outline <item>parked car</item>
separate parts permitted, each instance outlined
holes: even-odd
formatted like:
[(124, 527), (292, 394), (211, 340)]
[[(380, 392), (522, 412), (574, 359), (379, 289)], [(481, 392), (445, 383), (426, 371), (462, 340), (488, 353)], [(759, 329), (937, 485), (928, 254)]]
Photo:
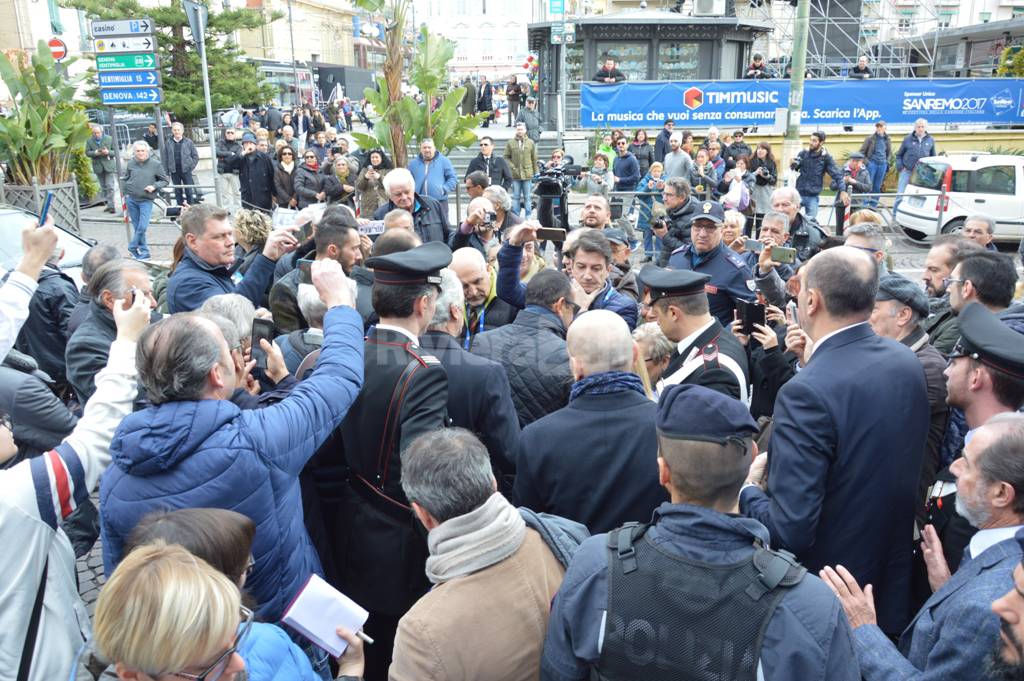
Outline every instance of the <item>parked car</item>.
[(895, 215), (895, 220), (911, 238), (922, 239), (960, 231), (967, 217), (976, 213), (985, 213), (996, 220), (995, 240), (1018, 243), (1024, 235), (1024, 156), (987, 154), (971, 152), (924, 158), (915, 167), (906, 190), (906, 194), (900, 202)]

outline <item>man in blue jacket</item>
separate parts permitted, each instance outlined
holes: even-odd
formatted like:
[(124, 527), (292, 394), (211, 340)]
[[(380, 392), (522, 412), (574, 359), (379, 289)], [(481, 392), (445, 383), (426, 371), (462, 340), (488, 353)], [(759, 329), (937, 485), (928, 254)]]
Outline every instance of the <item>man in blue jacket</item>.
[[(897, 193), (901, 195), (905, 191), (914, 168), (920, 159), (936, 155), (937, 151), (934, 139), (927, 131), (927, 120), (920, 118), (915, 121), (914, 130), (905, 137), (896, 153), (896, 168), (899, 172)], [(894, 205), (894, 215), (903, 196), (898, 196)]]
[(210, 297), (225, 293), (239, 293), (259, 307), (272, 281), (275, 263), (280, 257), (294, 249), (298, 242), (288, 231), (273, 231), (267, 240), (262, 253), (255, 258), (244, 276), (231, 274), (230, 269), (235, 259), (235, 246), (234, 233), (225, 210), (210, 204), (201, 204), (187, 209), (181, 216), (181, 225), (185, 246), (182, 258), (168, 281), (167, 297), (169, 313), (196, 311)]
[(832, 178), (837, 194), (837, 202), (849, 202), (843, 173), (831, 155), (823, 146), (826, 136), (824, 132), (816, 131), (811, 134), (808, 149), (800, 151), (791, 164), (791, 169), (799, 173), (795, 186), (800, 196), (800, 203), (808, 215), (816, 220), (818, 214), (819, 196), (824, 186), (824, 177), (826, 173)]
[(810, 571), (841, 563), (861, 584), (872, 584), (877, 598), (879, 626), (887, 634), (898, 635), (912, 616), (910, 594), (913, 531), (919, 478), (929, 424), (929, 408), (924, 373), (914, 351), (894, 340), (877, 336), (868, 323), (878, 287), (878, 266), (868, 254), (847, 245), (819, 252), (800, 271), (799, 322), (813, 346), (801, 359), (802, 369), (781, 388), (776, 401), (766, 489), (762, 489), (761, 474), (755, 470), (740, 496), (740, 510), (769, 528), (773, 546), (792, 551)]
[(672, 385), (662, 394), (656, 415), (658, 480), (672, 500), (659, 505), (650, 524), (631, 524), (584, 541), (575, 554), (552, 605), (541, 664), (543, 681), (582, 681), (589, 678), (680, 679), (712, 678), (735, 679), (854, 681), (861, 679), (849, 625), (836, 598), (818, 578), (810, 575), (788, 555), (767, 550), (768, 532), (760, 522), (737, 515), (737, 495), (757, 448), (752, 439), (759, 427), (743, 403), (699, 385)]
[[(631, 330), (636, 327), (639, 313), (637, 303), (630, 297), (615, 290), (611, 285), (612, 255), (611, 244), (600, 230), (592, 229), (581, 235), (567, 254), (570, 258), (569, 275), (572, 280), (573, 300), (580, 310), (607, 309), (620, 315)], [(501, 248), (498, 255), (499, 267), (497, 281), (497, 294), (501, 299), (519, 309), (525, 308), (526, 285), (521, 282), (518, 275), (523, 252), (523, 243), (537, 240), (537, 230), (541, 225), (535, 221), (529, 221), (511, 232), (507, 241)]]
[(363, 323), (354, 307), (348, 279), (334, 260), (313, 263), (313, 282), (328, 308), (324, 321), (324, 340), (317, 369), (282, 401), (264, 409), (243, 411), (227, 400), (236, 387), (236, 376), (228, 346), (216, 323), (198, 314), (175, 314), (148, 328), (139, 341), (138, 352), (141, 381), (153, 406), (125, 417), (118, 428), (112, 449), (113, 464), (101, 480), (101, 526), (105, 571), (108, 576), (122, 558), (124, 541), (141, 517), (157, 509), (214, 507), (235, 510), (252, 518), (257, 528), (253, 549), (254, 565), (245, 587), (256, 599), (261, 620), (276, 621), (311, 574), (323, 572), (304, 524), (298, 476), (310, 457), (345, 416), (363, 385)]
[(409, 161), (408, 168), (415, 180), (416, 191), (421, 195), (425, 195), (438, 201), (447, 209), (448, 194), (456, 189), (458, 179), (450, 160), (437, 151), (433, 140), (425, 137), (420, 144), (420, 154)]
[[(629, 151), (629, 143), (624, 136), (616, 142), (616, 151), (617, 155), (613, 163), (612, 171), (614, 183), (613, 190), (617, 192), (633, 192), (641, 178), (639, 163), (635, 155)], [(612, 200), (612, 219), (616, 220), (621, 217), (624, 197), (618, 196)]]

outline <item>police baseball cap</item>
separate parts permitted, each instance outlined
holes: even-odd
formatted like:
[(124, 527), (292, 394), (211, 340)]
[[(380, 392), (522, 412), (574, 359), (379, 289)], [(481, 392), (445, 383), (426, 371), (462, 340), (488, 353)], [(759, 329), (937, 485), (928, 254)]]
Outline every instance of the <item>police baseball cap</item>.
[(891, 273), (881, 278), (876, 296), (876, 301), (882, 301), (895, 300), (909, 307), (922, 318), (928, 317), (930, 311), (926, 293), (920, 285), (904, 276), (895, 273)]
[(650, 292), (650, 298), (651, 304), (664, 297), (678, 297), (705, 293), (705, 283), (711, 279), (709, 275), (688, 270), (676, 270), (659, 267), (653, 264), (648, 264), (638, 272), (637, 279), (640, 285)]
[(759, 431), (758, 425), (751, 415), (748, 407), (738, 400), (719, 392), (702, 386), (687, 384), (669, 385), (659, 397), (656, 425), (659, 436), (672, 439), (704, 441), (725, 444), (732, 440), (741, 440), (756, 435)]
[(957, 316), (961, 335), (959, 340), (950, 355), (950, 359), (966, 356), (1017, 379), (1024, 380), (1024, 337), (1004, 324), (999, 318), (980, 303), (972, 302), (963, 308)]
[(629, 245), (629, 241), (624, 231), (617, 228), (610, 228), (602, 230), (604, 235), (610, 242), (620, 245)]
[(441, 270), (449, 265), (452, 259), (452, 251), (444, 243), (436, 241), (427, 243), (412, 249), (387, 255), (372, 257), (366, 260), (365, 266), (374, 271), (374, 283), (382, 285), (407, 285), (428, 284), (441, 285)]
[(711, 201), (705, 201), (698, 204), (697, 209), (693, 215), (692, 221), (695, 222), (698, 220), (709, 220), (713, 222), (717, 225), (723, 224), (725, 219), (723, 206), (719, 202)]

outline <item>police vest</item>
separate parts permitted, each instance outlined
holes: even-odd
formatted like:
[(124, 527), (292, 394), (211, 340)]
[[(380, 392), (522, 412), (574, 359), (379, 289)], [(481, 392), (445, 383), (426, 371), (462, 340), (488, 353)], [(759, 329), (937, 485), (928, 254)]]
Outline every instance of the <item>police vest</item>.
[(662, 552), (643, 537), (647, 527), (631, 523), (609, 534), (608, 544), (609, 558), (608, 603), (601, 656), (594, 674), (603, 681), (755, 681), (764, 633), (774, 610), (788, 589), (800, 582), (806, 571), (791, 554), (758, 547), (749, 559), (730, 565), (711, 565)]

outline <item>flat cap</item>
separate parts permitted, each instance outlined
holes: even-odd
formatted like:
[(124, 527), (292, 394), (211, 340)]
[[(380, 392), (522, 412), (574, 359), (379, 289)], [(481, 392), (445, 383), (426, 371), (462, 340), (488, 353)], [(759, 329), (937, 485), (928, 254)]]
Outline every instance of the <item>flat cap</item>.
[(751, 437), (759, 432), (758, 424), (752, 417), (748, 407), (738, 400), (719, 392), (702, 386), (686, 384), (670, 385), (663, 391), (659, 399), (656, 425), (659, 435), (672, 439), (717, 442), (723, 444), (732, 439)]
[(424, 244), (410, 250), (368, 258), (364, 265), (374, 271), (374, 283), (382, 285), (400, 285), (433, 284), (441, 286), (441, 270), (449, 265), (452, 259), (452, 251), (444, 243), (435, 241)]
[(864, 154), (858, 151), (854, 151), (849, 154), (849, 159), (854, 160), (862, 160), (866, 158)]
[(999, 318), (980, 303), (972, 302), (963, 308), (958, 315), (961, 336), (949, 357), (952, 358), (967, 356), (1015, 378), (1024, 380), (1024, 337), (1003, 323)]
[(608, 228), (603, 230), (603, 234), (610, 242), (622, 245), (629, 245), (629, 241), (624, 231), (617, 228)]
[(689, 270), (676, 270), (659, 267), (653, 264), (648, 264), (639, 271), (637, 279), (641, 286), (650, 291), (651, 304), (663, 297), (674, 297), (701, 294), (705, 293), (705, 283), (711, 279), (709, 275)]
[(894, 273), (890, 273), (880, 279), (875, 301), (882, 301), (895, 300), (909, 307), (923, 319), (929, 316), (929, 308), (927, 295), (922, 287), (915, 282), (904, 276)]
[(244, 143), (249, 142), (256, 144), (257, 140), (255, 134), (250, 131), (247, 131), (243, 133), (241, 141)]
[(719, 202), (711, 201), (703, 201), (698, 204), (697, 209), (693, 214), (692, 221), (702, 220), (710, 220), (718, 225), (723, 224), (725, 218), (723, 206)]

